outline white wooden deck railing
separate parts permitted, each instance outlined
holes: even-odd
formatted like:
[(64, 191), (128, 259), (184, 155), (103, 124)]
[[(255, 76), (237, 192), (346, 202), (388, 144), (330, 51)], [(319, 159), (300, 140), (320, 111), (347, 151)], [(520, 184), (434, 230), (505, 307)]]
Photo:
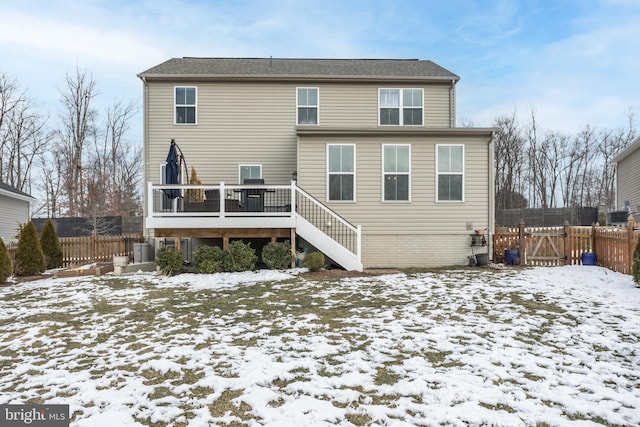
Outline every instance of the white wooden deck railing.
[[(247, 228), (270, 227), (295, 228), (302, 237), (332, 258), (340, 256), (340, 250), (336, 244), (348, 252), (347, 256), (352, 257), (356, 266), (361, 263), (361, 227), (353, 225), (299, 187), (294, 180), (290, 185), (226, 185), (223, 181), (218, 185), (156, 185), (148, 182), (147, 191), (147, 228)], [(177, 197), (173, 198), (169, 196), (172, 190)], [(324, 242), (328, 237), (332, 242)]]

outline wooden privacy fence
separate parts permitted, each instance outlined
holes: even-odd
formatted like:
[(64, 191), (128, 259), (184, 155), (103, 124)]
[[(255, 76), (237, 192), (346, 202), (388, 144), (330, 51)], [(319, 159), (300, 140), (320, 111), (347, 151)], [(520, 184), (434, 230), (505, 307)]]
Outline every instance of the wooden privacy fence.
[(635, 223), (631, 220), (626, 228), (590, 226), (569, 226), (566, 222), (563, 227), (526, 227), (523, 221), (516, 227), (497, 227), (493, 236), (493, 256), (494, 262), (505, 262), (505, 249), (515, 249), (519, 250), (520, 265), (539, 266), (574, 265), (581, 264), (581, 255), (585, 252), (592, 252), (596, 254), (598, 265), (626, 274), (631, 274), (633, 263), (633, 254), (637, 242), (640, 237), (640, 229), (634, 231)]
[[(131, 259), (133, 255), (133, 244), (143, 242), (144, 239), (142, 234), (135, 234), (112, 236), (99, 236), (95, 235), (83, 237), (65, 237), (59, 238), (63, 254), (63, 267), (71, 267), (96, 262), (110, 262), (114, 256), (129, 256)], [(7, 246), (12, 265), (15, 265), (15, 253), (17, 249), (17, 243), (9, 243)]]

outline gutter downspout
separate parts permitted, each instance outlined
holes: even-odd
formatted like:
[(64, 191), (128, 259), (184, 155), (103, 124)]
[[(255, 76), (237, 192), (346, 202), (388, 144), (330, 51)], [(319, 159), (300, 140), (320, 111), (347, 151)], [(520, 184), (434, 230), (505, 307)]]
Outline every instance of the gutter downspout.
[(449, 106), (450, 114), (449, 112), (450, 122), (450, 127), (455, 129), (456, 125), (456, 119), (455, 114), (456, 116), (455, 105), (455, 86), (457, 82), (456, 80), (452, 79), (451, 81), (451, 85), (449, 91)]
[(495, 189), (494, 158), (494, 141), (495, 131), (492, 131), (488, 146), (489, 165), (488, 175), (489, 173), (488, 198), (489, 201), (488, 206), (488, 250), (490, 258), (493, 262), (493, 253), (492, 236), (495, 230)]
[(148, 160), (149, 156), (148, 132), (148, 86), (146, 78), (144, 76), (140, 76), (140, 78), (143, 83), (143, 144), (144, 166), (144, 200), (148, 203), (143, 203), (143, 233), (145, 241), (149, 241), (149, 231), (146, 225), (146, 218), (150, 213), (148, 207), (149, 198), (153, 196), (150, 191), (150, 185), (146, 185), (150, 182), (150, 177), (149, 170), (150, 166)]

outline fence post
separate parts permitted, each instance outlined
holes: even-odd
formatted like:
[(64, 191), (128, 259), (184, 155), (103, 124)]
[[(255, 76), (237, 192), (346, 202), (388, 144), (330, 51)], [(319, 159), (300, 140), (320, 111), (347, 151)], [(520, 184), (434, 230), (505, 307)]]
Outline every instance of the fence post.
[(595, 253), (598, 260), (598, 255), (596, 249), (596, 231), (597, 225), (596, 223), (592, 223), (591, 236), (591, 252)]
[(96, 231), (94, 230), (91, 235), (90, 248), (91, 254), (91, 262), (95, 262), (96, 260), (97, 245), (96, 238)]
[(524, 218), (521, 218), (519, 224), (519, 229), (518, 234), (520, 253), (520, 265), (526, 265), (526, 258), (525, 235), (525, 225)]
[(572, 236), (570, 236), (571, 231), (571, 227), (568, 221), (566, 219), (563, 224), (564, 230), (564, 265), (571, 265), (572, 262), (571, 257), (572, 247), (571, 249)]

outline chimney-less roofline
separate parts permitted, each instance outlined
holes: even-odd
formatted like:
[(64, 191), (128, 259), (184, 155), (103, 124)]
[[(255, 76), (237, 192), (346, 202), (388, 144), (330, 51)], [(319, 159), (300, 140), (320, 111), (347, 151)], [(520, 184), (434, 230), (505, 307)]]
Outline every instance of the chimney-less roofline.
[(441, 82), (450, 83), (453, 81), (459, 81), (460, 77), (442, 76), (427, 76), (359, 75), (354, 75), (298, 74), (276, 74), (278, 75), (269, 74), (167, 74), (139, 73), (137, 76), (142, 79), (149, 80), (158, 80), (169, 81), (173, 80), (230, 81), (244, 81), (248, 80), (275, 81), (306, 81), (310, 80), (323, 81), (404, 81), (427, 82)]

